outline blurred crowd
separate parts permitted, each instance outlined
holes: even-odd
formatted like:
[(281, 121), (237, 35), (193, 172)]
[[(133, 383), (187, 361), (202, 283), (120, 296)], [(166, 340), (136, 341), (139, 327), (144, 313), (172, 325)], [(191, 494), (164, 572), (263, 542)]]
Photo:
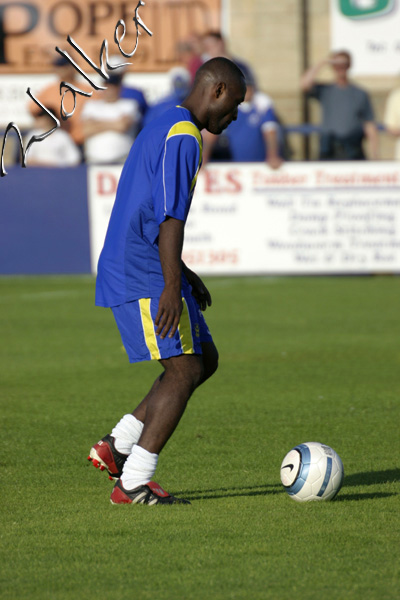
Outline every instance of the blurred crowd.
[[(169, 73), (170, 92), (155, 103), (148, 103), (144, 92), (124, 84), (124, 72), (120, 69), (112, 70), (104, 89), (96, 92), (92, 97), (79, 95), (75, 105), (72, 92), (65, 92), (63, 100), (64, 113), (73, 112), (72, 118), (61, 120), (61, 126), (43, 141), (32, 145), (28, 155), (27, 165), (72, 166), (82, 163), (93, 164), (113, 164), (123, 163), (137, 135), (144, 126), (163, 112), (183, 101), (194, 79), (197, 69), (208, 59), (219, 56), (230, 58), (239, 66), (245, 76), (247, 87), (245, 101), (240, 105), (237, 118), (219, 137), (203, 131), (203, 164), (215, 161), (264, 162), (272, 169), (277, 169), (292, 156), (284, 126), (271, 97), (260, 88), (252, 68), (247, 62), (229, 52), (225, 39), (219, 31), (210, 31), (201, 36), (193, 34), (178, 44), (176, 50), (180, 66), (172, 68)], [(300, 88), (307, 97), (318, 102), (321, 109), (321, 122), (319, 126), (319, 160), (375, 160), (379, 158), (378, 129), (369, 93), (350, 81), (351, 57), (345, 50), (333, 54), (307, 70), (301, 77)], [(60, 56), (54, 64), (57, 81), (44, 89), (37, 95), (38, 100), (58, 117), (60, 108), (60, 83), (64, 81), (74, 85), (84, 92), (94, 91), (79, 79), (77, 71), (67, 60)], [(392, 92), (387, 100), (383, 128), (398, 139), (395, 158), (400, 160), (400, 88)], [(29, 106), (34, 122), (32, 130), (27, 133), (27, 137), (47, 131), (54, 126), (54, 120), (36, 104), (31, 102)], [(321, 83), (318, 79), (321, 69), (327, 66), (331, 69), (331, 83)]]

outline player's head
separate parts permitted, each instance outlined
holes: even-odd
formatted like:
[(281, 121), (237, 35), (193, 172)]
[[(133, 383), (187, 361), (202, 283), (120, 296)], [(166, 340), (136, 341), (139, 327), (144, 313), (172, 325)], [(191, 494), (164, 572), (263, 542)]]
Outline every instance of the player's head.
[(236, 120), (239, 105), (244, 99), (246, 92), (246, 85), (243, 73), (231, 60), (222, 57), (218, 57), (205, 62), (197, 72), (192, 89), (185, 103), (200, 123), (201, 127), (214, 134), (219, 134), (227, 127), (232, 120)]

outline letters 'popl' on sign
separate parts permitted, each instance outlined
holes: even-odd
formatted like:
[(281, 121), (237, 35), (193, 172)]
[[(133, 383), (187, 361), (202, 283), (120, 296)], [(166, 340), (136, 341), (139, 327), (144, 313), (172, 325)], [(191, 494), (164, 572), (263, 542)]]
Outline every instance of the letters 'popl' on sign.
[[(33, 95), (29, 87), (26, 92), (35, 103), (50, 116), (55, 125), (49, 130), (39, 135), (33, 135), (28, 142), (24, 150), (22, 137), (19, 127), (15, 123), (11, 122), (7, 125), (4, 135), (1, 156), (0, 172), (1, 178), (8, 174), (4, 166), (4, 153), (7, 136), (11, 129), (14, 129), (17, 134), (21, 151), (21, 163), (22, 167), (26, 168), (26, 159), (28, 151), (33, 143), (43, 141), (60, 126), (60, 122), (55, 115), (37, 100)], [(89, 65), (101, 78), (107, 81), (109, 78), (108, 70), (114, 70), (130, 64), (125, 62), (114, 66), (109, 63), (108, 43), (107, 39), (104, 39), (101, 46), (99, 56), (99, 67), (69, 35), (67, 40), (72, 47)], [(125, 22), (121, 19), (117, 22), (114, 32), (114, 41), (122, 55), (126, 57), (132, 57), (135, 53), (138, 47), (138, 39), (140, 34), (139, 27), (143, 29), (150, 37), (153, 33), (148, 29), (138, 14), (138, 9), (146, 4), (141, 0), (139, 0), (132, 20), (135, 24), (136, 30), (136, 35), (135, 46), (131, 52), (127, 52), (122, 49), (121, 44), (126, 34), (126, 27)], [(85, 92), (73, 85), (63, 81), (60, 85), (60, 94), (61, 98), (60, 113), (62, 119), (65, 120), (73, 116), (76, 106), (76, 94), (87, 96), (91, 96), (93, 92)], [(74, 67), (88, 82), (95, 90), (103, 90), (107, 88), (97, 84), (83, 70), (69, 54), (67, 51), (61, 50), (58, 46), (54, 49), (70, 62)], [(66, 112), (63, 105), (65, 94), (68, 92), (73, 93), (74, 105), (72, 112)]]

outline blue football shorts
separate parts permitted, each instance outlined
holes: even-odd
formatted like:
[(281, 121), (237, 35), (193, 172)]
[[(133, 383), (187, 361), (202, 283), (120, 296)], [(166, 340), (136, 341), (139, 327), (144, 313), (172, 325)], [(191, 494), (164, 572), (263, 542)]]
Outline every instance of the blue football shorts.
[(196, 301), (190, 292), (183, 292), (183, 309), (177, 330), (173, 338), (166, 337), (162, 339), (155, 332), (157, 328), (154, 323), (158, 309), (159, 297), (151, 298), (144, 298), (130, 302), (111, 308), (120, 333), (122, 341), (131, 363), (144, 361), (165, 359), (184, 354), (202, 354), (201, 344), (205, 342), (212, 342), (212, 337), (208, 329), (202, 313)]

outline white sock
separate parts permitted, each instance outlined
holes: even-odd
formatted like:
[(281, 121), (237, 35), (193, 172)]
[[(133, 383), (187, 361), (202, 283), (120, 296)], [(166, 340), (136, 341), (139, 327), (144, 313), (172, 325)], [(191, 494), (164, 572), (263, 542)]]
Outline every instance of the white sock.
[(112, 430), (111, 434), (115, 439), (115, 447), (118, 452), (129, 455), (131, 452), (133, 445), (139, 441), (144, 424), (133, 416), (132, 414), (126, 414)]
[(154, 454), (137, 445), (134, 445), (130, 454), (124, 465), (121, 477), (121, 483), (126, 490), (132, 490), (151, 481), (154, 475), (156, 469), (158, 458), (158, 454)]

